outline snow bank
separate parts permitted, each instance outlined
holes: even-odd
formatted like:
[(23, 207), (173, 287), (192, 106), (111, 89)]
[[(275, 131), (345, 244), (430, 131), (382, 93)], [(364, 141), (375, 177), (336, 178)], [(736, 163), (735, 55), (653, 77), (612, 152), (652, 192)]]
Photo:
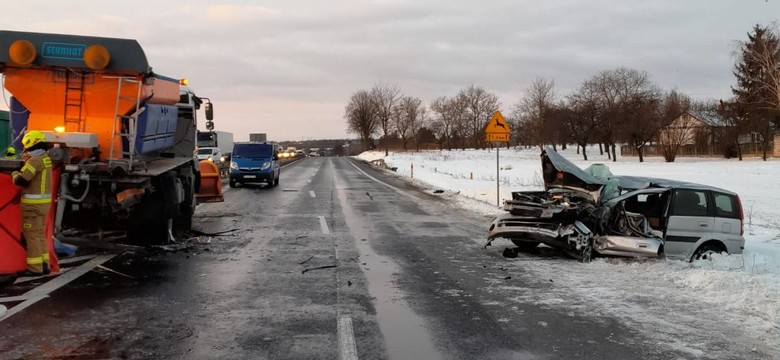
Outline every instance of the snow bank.
[[(605, 163), (615, 175), (641, 175), (701, 183), (734, 191), (740, 196), (744, 208), (746, 248), (743, 255), (714, 256), (712, 260), (693, 263), (672, 260), (650, 261), (599, 259), (588, 265), (582, 265), (572, 261), (540, 261), (531, 268), (543, 277), (558, 277), (562, 285), (559, 293), (522, 295), (519, 300), (528, 301), (530, 296), (544, 305), (569, 307), (572, 311), (593, 308), (569, 301), (559, 302), (574, 293), (581, 299), (591, 299), (599, 311), (627, 321), (640, 323), (656, 336), (674, 346), (697, 356), (704, 354), (699, 346), (685, 343), (686, 339), (677, 339), (688, 325), (696, 331), (711, 329), (712, 336), (719, 337), (726, 328), (745, 333), (746, 337), (780, 350), (780, 160), (747, 159), (743, 161), (720, 159), (678, 158), (678, 162), (668, 163), (657, 157), (646, 158), (644, 163), (639, 163), (637, 158), (619, 158), (617, 162), (610, 161), (595, 148), (589, 150), (590, 161), (584, 161), (572, 148), (560, 153), (582, 168), (597, 163)], [(543, 190), (539, 149), (501, 149), (497, 170), (495, 150), (464, 150), (391, 153), (387, 158), (383, 152), (366, 152), (357, 157), (368, 161), (384, 158), (389, 167), (398, 167), (397, 174), (410, 177), (431, 188), (445, 190), (458, 206), (486, 215), (496, 215), (503, 212), (497, 204), (511, 197), (511, 191)], [(681, 319), (669, 318), (669, 314), (691, 314)], [(523, 261), (524, 267), (535, 262)], [(698, 339), (699, 343), (707, 343), (707, 339)]]

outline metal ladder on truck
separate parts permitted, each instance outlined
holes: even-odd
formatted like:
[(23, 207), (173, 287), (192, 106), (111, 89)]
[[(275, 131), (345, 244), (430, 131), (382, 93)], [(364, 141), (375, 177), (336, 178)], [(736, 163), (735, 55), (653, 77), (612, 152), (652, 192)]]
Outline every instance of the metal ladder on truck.
[[(124, 77), (117, 77), (118, 81), (116, 104), (112, 134), (112, 139), (109, 160), (109, 169), (113, 169), (115, 164), (121, 165), (127, 162), (126, 172), (132, 172), (135, 163), (137, 126), (138, 118), (145, 110), (145, 107), (141, 107), (141, 99), (142, 81), (134, 78)], [(122, 102), (129, 102), (134, 104), (133, 112), (128, 116), (121, 112), (122, 106)], [(122, 92), (126, 84), (130, 87), (135, 86), (135, 96), (123, 96)], [(115, 150), (117, 139), (122, 147), (125, 141), (128, 145), (127, 152), (123, 149)], [(114, 157), (121, 152), (122, 156), (121, 160)]]
[(82, 123), (82, 107), (84, 96), (85, 77), (88, 76), (83, 72), (77, 72), (70, 69), (64, 70), (65, 84), (64, 123), (66, 129), (70, 130), (70, 124), (74, 125), (75, 129), (72, 131), (80, 132), (84, 132), (86, 124)]

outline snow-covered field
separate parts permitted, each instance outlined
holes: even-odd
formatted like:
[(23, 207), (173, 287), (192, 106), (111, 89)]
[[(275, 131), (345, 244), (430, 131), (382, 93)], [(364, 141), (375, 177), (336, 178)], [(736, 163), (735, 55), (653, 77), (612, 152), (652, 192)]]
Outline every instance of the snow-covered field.
[[(646, 158), (643, 164), (634, 157), (618, 157), (618, 162), (611, 162), (595, 148), (589, 149), (589, 161), (585, 161), (571, 148), (560, 153), (582, 168), (597, 163), (605, 163), (615, 175), (642, 175), (701, 183), (727, 189), (739, 194), (744, 207), (746, 248), (744, 254), (716, 256), (711, 261), (690, 262), (673, 260), (598, 259), (588, 265), (572, 261), (522, 261), (525, 270), (536, 272), (539, 278), (558, 277), (559, 290), (542, 294), (530, 294), (518, 288), (516, 301), (532, 301), (577, 312), (606, 315), (620, 319), (633, 327), (643, 329), (655, 340), (696, 357), (730, 358), (730, 356), (780, 359), (780, 158), (764, 162), (753, 157), (742, 161), (713, 158), (679, 158), (673, 164), (656, 157)], [(505, 149), (500, 149), (498, 191), (496, 180), (496, 150), (469, 150), (406, 152), (392, 152), (386, 158), (383, 152), (365, 152), (357, 157), (368, 161), (382, 158), (402, 176), (411, 177), (431, 188), (444, 190), (453, 195), (456, 204), (480, 214), (495, 215), (503, 212), (497, 205), (497, 193), (500, 202), (511, 197), (511, 191), (543, 189), (539, 149)], [(746, 353), (716, 354), (722, 345), (743, 341)]]

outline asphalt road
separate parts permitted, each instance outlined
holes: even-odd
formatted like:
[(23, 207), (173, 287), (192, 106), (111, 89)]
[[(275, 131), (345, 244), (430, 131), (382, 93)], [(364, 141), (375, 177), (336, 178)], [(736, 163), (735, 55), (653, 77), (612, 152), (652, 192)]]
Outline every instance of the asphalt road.
[(131, 277), (103, 270), (90, 272), (43, 300), (0, 323), (0, 359), (48, 358), (53, 359), (468, 359), (662, 359), (687, 357), (670, 348), (643, 338), (639, 332), (612, 319), (575, 314), (532, 302), (504, 307), (506, 297), (518, 291), (545, 292), (557, 284), (526, 275), (516, 266), (508, 268), (499, 248), (481, 248), (490, 219), (454, 208), (447, 200), (413, 186), (393, 175), (348, 158), (306, 158), (283, 167), (279, 187), (249, 186), (225, 190), (225, 202), (198, 206), (195, 229), (203, 233), (173, 247), (125, 250), (104, 266)]

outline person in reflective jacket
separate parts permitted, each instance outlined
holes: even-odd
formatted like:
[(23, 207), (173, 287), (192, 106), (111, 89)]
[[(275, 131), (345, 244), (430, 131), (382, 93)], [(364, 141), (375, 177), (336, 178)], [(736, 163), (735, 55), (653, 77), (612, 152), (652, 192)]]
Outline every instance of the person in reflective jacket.
[(45, 237), (45, 222), (51, 203), (52, 162), (47, 152), (48, 145), (44, 134), (39, 131), (30, 131), (23, 137), (22, 144), (25, 150), (22, 156), (25, 163), (21, 170), (12, 173), (12, 179), (14, 184), (22, 188), (21, 204), (22, 214), (22, 233), (26, 243), (26, 258), (27, 270), (19, 275), (24, 276), (37, 276), (49, 273), (49, 255)]
[(16, 149), (12, 146), (6, 149), (5, 157), (3, 158), (8, 159), (17, 159), (16, 153)]

